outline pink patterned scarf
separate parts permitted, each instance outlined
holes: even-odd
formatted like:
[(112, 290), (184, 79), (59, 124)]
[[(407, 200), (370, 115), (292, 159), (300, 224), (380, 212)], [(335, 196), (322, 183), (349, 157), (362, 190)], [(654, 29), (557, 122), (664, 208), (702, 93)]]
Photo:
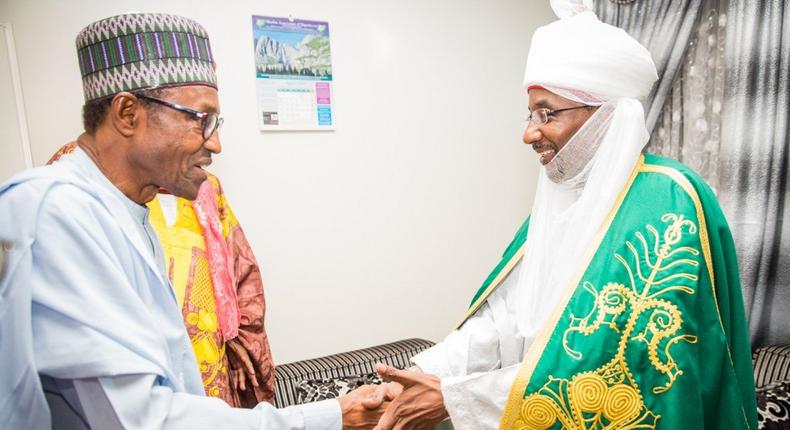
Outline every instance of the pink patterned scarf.
[(240, 313), (236, 295), (234, 275), (234, 261), (226, 241), (223, 236), (217, 201), (218, 196), (210, 180), (205, 180), (200, 188), (194, 206), (198, 221), (202, 228), (206, 246), (206, 252), (213, 284), (217, 316), (221, 332), (225, 341), (229, 340), (238, 336), (239, 317)]

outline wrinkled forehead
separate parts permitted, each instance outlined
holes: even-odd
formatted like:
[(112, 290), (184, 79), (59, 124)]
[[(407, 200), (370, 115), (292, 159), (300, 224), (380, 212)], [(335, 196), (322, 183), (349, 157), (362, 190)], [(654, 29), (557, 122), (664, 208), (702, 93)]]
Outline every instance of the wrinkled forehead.
[(543, 108), (555, 109), (561, 107), (566, 107), (575, 104), (575, 101), (564, 97), (544, 87), (537, 85), (531, 85), (527, 90), (529, 98), (529, 108), (532, 110)]
[(219, 112), (219, 98), (217, 89), (211, 86), (196, 84), (183, 85), (165, 88), (165, 93), (169, 101), (173, 101), (196, 110), (204, 112)]

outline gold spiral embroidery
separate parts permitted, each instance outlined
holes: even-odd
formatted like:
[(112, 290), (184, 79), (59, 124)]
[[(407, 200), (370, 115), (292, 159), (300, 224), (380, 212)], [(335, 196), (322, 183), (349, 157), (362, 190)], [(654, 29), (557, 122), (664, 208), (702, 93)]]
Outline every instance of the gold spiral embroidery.
[(549, 398), (543, 395), (537, 394), (525, 400), (522, 405), (521, 412), (521, 420), (517, 421), (515, 428), (540, 430), (547, 429), (554, 425), (558, 418), (554, 402)]
[(569, 390), (571, 401), (578, 407), (581, 412), (600, 412), (604, 406), (607, 390), (607, 385), (602, 377), (595, 373), (589, 373), (576, 376), (571, 382)]
[(605, 286), (598, 299), (600, 308), (599, 319), (603, 321), (603, 316), (607, 315), (619, 315), (625, 311), (630, 291), (629, 292), (623, 284), (610, 283)]
[(575, 360), (583, 360), (583, 354), (571, 347), (574, 336), (589, 336), (606, 327), (619, 335), (617, 351), (610, 361), (595, 370), (578, 373), (569, 379), (550, 377), (539, 390), (524, 397), (519, 419), (515, 420), (514, 430), (548, 429), (559, 422), (565, 430), (588, 429), (655, 429), (661, 416), (652, 412), (643, 401), (639, 386), (628, 364), (626, 352), (639, 343), (645, 345), (649, 366), (667, 377), (666, 384), (652, 387), (652, 394), (660, 394), (670, 390), (679, 376), (684, 374), (670, 352), (678, 342), (697, 343), (697, 336), (681, 333), (684, 321), (682, 313), (673, 300), (673, 294), (692, 295), (697, 291), (688, 282), (698, 281), (699, 251), (689, 246), (683, 246), (687, 235), (696, 236), (698, 227), (683, 215), (665, 214), (660, 219), (667, 225), (662, 235), (651, 225), (646, 225), (647, 237), (640, 232), (635, 233), (636, 241), (625, 241), (625, 247), (632, 257), (615, 252), (614, 256), (624, 267), (628, 277), (627, 283), (607, 282), (600, 291), (589, 281), (582, 282), (581, 287), (593, 296), (592, 309), (584, 316), (570, 315), (570, 325), (563, 333), (562, 346), (567, 354)]
[(639, 412), (642, 407), (641, 395), (632, 386), (621, 384), (617, 384), (608, 389), (603, 405), (603, 413), (605, 417), (613, 423), (620, 423), (627, 422), (634, 418)]

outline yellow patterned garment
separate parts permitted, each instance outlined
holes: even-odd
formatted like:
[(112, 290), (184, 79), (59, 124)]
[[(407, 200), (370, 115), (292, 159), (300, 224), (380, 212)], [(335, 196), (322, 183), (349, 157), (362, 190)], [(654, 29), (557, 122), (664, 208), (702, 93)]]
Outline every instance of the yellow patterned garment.
[[(205, 391), (208, 396), (223, 398), (230, 403), (228, 371), (228, 360), (225, 354), (225, 345), (219, 330), (213, 288), (202, 230), (191, 201), (181, 198), (176, 198), (177, 206), (175, 221), (171, 227), (167, 225), (159, 199), (157, 198), (148, 203), (150, 210), (150, 221), (160, 240), (166, 260), (166, 268), (184, 317), (185, 325), (189, 334), (205, 387)], [(227, 230), (223, 227), (223, 233)]]

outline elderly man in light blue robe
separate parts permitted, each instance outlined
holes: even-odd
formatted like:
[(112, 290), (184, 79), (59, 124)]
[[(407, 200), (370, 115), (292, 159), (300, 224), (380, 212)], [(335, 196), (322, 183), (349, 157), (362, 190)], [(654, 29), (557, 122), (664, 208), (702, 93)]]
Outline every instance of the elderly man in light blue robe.
[(212, 55), (205, 30), (194, 21), (172, 15), (136, 14), (112, 17), (90, 25), (79, 34), (77, 42), (86, 100), (83, 116), (85, 131), (77, 140), (79, 148), (54, 165), (23, 172), (0, 186), (0, 236), (6, 256), (0, 285), (0, 424), (9, 429), (157, 428), (198, 429), (329, 429), (373, 427), (382, 411), (361, 402), (366, 390), (354, 392), (343, 398), (279, 410), (264, 402), (252, 410), (231, 408), (222, 400), (205, 397), (202, 382), (176, 299), (165, 272), (162, 249), (148, 219), (146, 204), (162, 186), (178, 196), (193, 200), (206, 175), (203, 169), (221, 149), (216, 131), (221, 124)]

